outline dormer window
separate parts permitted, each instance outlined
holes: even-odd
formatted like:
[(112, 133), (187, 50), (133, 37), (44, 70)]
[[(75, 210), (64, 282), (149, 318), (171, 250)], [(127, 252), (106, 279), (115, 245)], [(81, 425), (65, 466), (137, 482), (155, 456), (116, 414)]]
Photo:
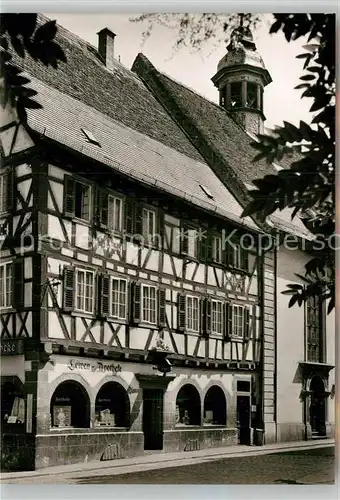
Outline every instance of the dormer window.
[(234, 108), (241, 107), (242, 105), (242, 83), (240, 82), (232, 82), (230, 86), (230, 108)]
[(246, 106), (246, 107), (254, 109), (258, 109), (259, 108), (258, 97), (258, 88), (257, 84), (251, 82), (247, 82)]

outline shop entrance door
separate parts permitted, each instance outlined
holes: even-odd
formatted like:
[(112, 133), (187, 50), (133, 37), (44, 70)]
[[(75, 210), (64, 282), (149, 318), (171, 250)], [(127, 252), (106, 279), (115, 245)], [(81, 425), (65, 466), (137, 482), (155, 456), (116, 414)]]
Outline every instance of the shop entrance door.
[(144, 444), (144, 450), (162, 450), (163, 448), (163, 389), (143, 389), (143, 422)]
[(250, 416), (250, 395), (237, 395), (237, 414), (238, 436), (238, 440), (239, 444), (247, 445), (251, 445), (251, 439)]

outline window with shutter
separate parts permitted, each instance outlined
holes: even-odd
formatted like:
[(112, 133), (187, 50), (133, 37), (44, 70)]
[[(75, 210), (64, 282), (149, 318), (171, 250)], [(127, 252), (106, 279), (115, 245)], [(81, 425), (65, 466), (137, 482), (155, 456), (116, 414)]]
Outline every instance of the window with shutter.
[(13, 307), (16, 309), (20, 309), (24, 307), (24, 259), (16, 259), (13, 263), (13, 288), (12, 292), (13, 300)]
[(72, 217), (76, 216), (75, 215), (75, 181), (72, 177), (65, 175), (64, 182), (64, 212), (65, 216)]
[(186, 298), (185, 294), (178, 293), (177, 308), (177, 322), (178, 330), (183, 331), (185, 330), (186, 322)]
[(100, 284), (99, 289), (100, 291), (99, 296), (100, 308), (99, 308), (101, 316), (106, 317), (110, 314), (110, 276), (106, 274), (100, 276), (99, 282)]
[(14, 203), (13, 194), (13, 172), (8, 169), (0, 175), (0, 213), (9, 212), (12, 208)]
[(245, 340), (249, 339), (250, 333), (250, 310), (248, 306), (238, 305), (233, 304), (232, 307), (232, 337)]
[(222, 301), (214, 300), (214, 298), (211, 302), (211, 310), (212, 322), (211, 329), (212, 333), (217, 334), (222, 334), (223, 332), (223, 314), (224, 314)]
[(207, 258), (207, 249), (208, 239), (206, 233), (205, 235), (205, 231), (203, 231), (199, 234), (198, 239), (198, 251), (199, 259), (203, 262), (205, 262)]
[(0, 266), (0, 309), (7, 308), (12, 306), (13, 298), (12, 293), (14, 283), (13, 276), (13, 271), (14, 271), (12, 262), (8, 263), (2, 264)]
[(108, 226), (111, 231), (117, 232), (121, 232), (123, 228), (123, 201), (120, 197), (109, 195), (108, 198)]
[(118, 319), (126, 319), (127, 311), (127, 280), (114, 277), (112, 277), (112, 287), (111, 310), (111, 316)]
[(64, 267), (63, 286), (63, 307), (64, 311), (71, 311), (74, 309), (75, 283), (75, 269), (72, 267)]
[(188, 229), (185, 227), (184, 226), (181, 230), (180, 241), (180, 250), (181, 254), (186, 255), (188, 255), (189, 248)]
[(109, 194), (104, 191), (99, 189), (97, 199), (99, 214), (99, 224), (104, 227), (108, 227), (109, 217)]
[(212, 239), (212, 260), (217, 263), (221, 263), (222, 261), (222, 238), (218, 236), (214, 236)]
[(146, 285), (142, 284), (142, 321), (146, 323), (155, 324), (157, 323), (157, 290), (155, 286), (150, 285)]
[(76, 269), (75, 278), (75, 310), (81, 312), (93, 314), (94, 310), (95, 298), (95, 277), (94, 272), (82, 269)]
[(76, 217), (83, 220), (88, 221), (90, 220), (91, 204), (91, 187), (87, 184), (79, 181), (70, 176), (66, 175), (64, 179), (64, 212), (65, 216), (70, 217)]
[(136, 215), (136, 231), (137, 235), (141, 235), (143, 238), (144, 245), (153, 244), (156, 239), (156, 211), (144, 208), (140, 211), (139, 209)]
[(322, 303), (317, 295), (309, 297), (306, 303), (307, 343), (307, 361), (314, 362), (323, 362), (322, 322)]
[(166, 310), (166, 293), (165, 289), (160, 288), (158, 291), (158, 305), (159, 309), (158, 318), (158, 324), (160, 328), (164, 327), (166, 323), (166, 316), (165, 318)]
[(186, 329), (189, 331), (196, 332), (198, 333), (200, 329), (200, 309), (199, 298), (196, 296), (186, 295)]

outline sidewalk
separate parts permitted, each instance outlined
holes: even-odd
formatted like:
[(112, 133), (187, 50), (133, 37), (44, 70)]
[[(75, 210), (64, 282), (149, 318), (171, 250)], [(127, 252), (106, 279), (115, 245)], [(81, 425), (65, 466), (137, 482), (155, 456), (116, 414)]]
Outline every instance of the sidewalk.
[(260, 446), (247, 446), (241, 445), (225, 447), (205, 449), (189, 452), (163, 453), (152, 453), (132, 458), (118, 459), (107, 461), (95, 461), (49, 467), (32, 471), (1, 473), (1, 482), (8, 480), (23, 478), (35, 478), (56, 475), (72, 476), (73, 474), (82, 473), (99, 472), (102, 474), (120, 474), (134, 472), (137, 470), (148, 470), (185, 465), (192, 463), (204, 462), (223, 458), (243, 456), (254, 456), (264, 454), (294, 451), (324, 447), (333, 446), (335, 443), (334, 439), (324, 439), (320, 440), (281, 443), (277, 443)]

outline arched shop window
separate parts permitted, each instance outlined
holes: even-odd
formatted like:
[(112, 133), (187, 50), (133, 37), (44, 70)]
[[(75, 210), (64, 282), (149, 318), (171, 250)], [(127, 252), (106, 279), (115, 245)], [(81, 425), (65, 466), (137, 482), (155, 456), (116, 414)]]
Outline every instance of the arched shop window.
[(226, 425), (226, 399), (223, 391), (220, 387), (216, 386), (212, 386), (207, 392), (205, 396), (204, 403), (204, 423), (212, 425)]
[(108, 382), (102, 386), (97, 395), (95, 403), (95, 426), (129, 427), (130, 423), (130, 404), (128, 395), (125, 389), (117, 382)]
[(197, 390), (192, 384), (187, 384), (182, 387), (178, 393), (176, 400), (176, 423), (182, 425), (201, 425), (201, 403), (200, 396)]
[(12, 382), (5, 382), (1, 387), (1, 425), (5, 433), (6, 429), (11, 430), (18, 430), (22, 428), (25, 423), (25, 398), (23, 393), (17, 385)]
[(62, 428), (67, 427), (82, 428), (86, 428), (90, 427), (90, 403), (88, 394), (82, 385), (75, 381), (65, 381), (56, 388), (51, 400), (51, 423), (52, 427), (57, 427)]

